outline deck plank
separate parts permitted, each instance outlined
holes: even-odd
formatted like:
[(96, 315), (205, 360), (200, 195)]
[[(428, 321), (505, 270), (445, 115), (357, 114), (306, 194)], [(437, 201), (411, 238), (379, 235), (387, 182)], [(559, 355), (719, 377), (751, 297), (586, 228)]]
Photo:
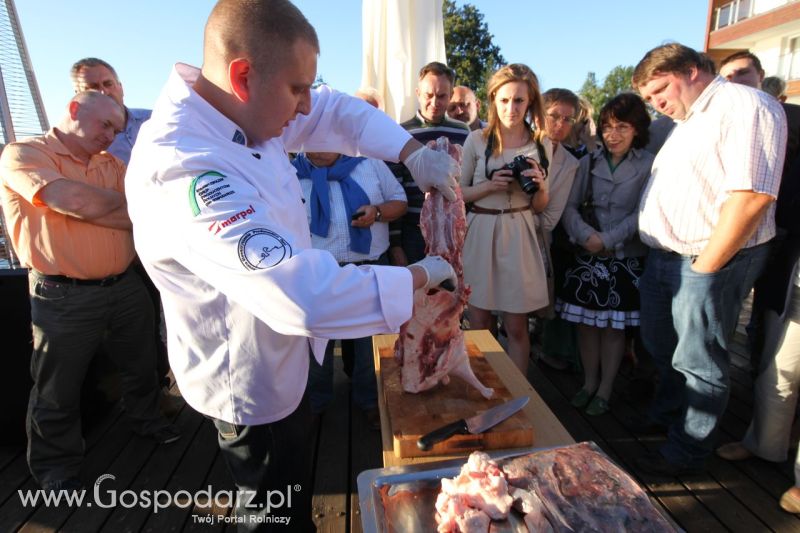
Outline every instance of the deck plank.
[(320, 533), (330, 533), (345, 532), (347, 527), (349, 473), (348, 469), (350, 413), (350, 391), (347, 376), (343, 373), (342, 357), (334, 357), (334, 381), (332, 402), (321, 416), (320, 434), (316, 456), (316, 466), (314, 478), (314, 495), (312, 503), (313, 520)]
[[(145, 492), (151, 495), (157, 490), (166, 490), (172, 476), (183, 457), (190, 448), (201, 425), (205, 420), (200, 414), (193, 410), (184, 408), (175, 421), (182, 433), (182, 438), (174, 443), (157, 447), (152, 456), (138, 473), (127, 489), (139, 493)], [(103, 529), (110, 532), (129, 531), (138, 531), (142, 528), (149, 518), (158, 512), (153, 505), (149, 508), (137, 507), (126, 508), (121, 506), (113, 509), (104, 524)]]
[[(186, 519), (182, 531), (186, 533), (220, 533), (227, 530), (236, 532), (236, 525), (228, 523), (224, 519), (233, 515), (233, 502), (227, 501), (221, 501), (219, 506), (216, 501), (212, 501), (213, 506), (195, 506), (190, 514)], [(209, 471), (201, 487), (211, 486), (215, 491), (228, 490), (235, 494), (236, 489), (221, 453), (217, 453)]]
[(368, 427), (364, 413), (351, 402), (350, 416), (351, 420), (350, 442), (349, 511), (349, 532), (354, 533), (361, 533), (362, 529), (361, 516), (359, 505), (357, 482), (357, 476), (363, 471), (382, 467), (381, 439), (379, 431)]
[[(171, 475), (165, 489), (174, 495), (180, 490), (184, 490), (188, 487), (198, 487), (202, 490), (206, 490), (209, 486), (203, 484), (219, 451), (216, 430), (211, 422), (204, 419), (190, 446)], [(146, 533), (179, 532), (187, 520), (191, 521), (191, 508), (182, 503), (162, 510), (149, 516), (141, 530)], [(212, 496), (225, 488), (211, 486)]]

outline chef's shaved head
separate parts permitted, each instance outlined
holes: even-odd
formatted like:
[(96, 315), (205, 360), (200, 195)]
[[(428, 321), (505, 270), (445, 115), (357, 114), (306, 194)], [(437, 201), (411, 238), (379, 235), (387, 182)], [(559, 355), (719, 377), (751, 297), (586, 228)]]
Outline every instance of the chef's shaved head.
[(290, 56), (288, 52), (292, 45), (299, 39), (305, 40), (318, 51), (319, 47), (317, 35), (313, 27), (297, 7), (287, 0), (220, 0), (213, 9), (206, 24), (204, 39), (204, 65), (226, 65), (234, 59), (241, 58), (247, 59), (261, 70), (265, 69), (269, 70), (284, 58)]

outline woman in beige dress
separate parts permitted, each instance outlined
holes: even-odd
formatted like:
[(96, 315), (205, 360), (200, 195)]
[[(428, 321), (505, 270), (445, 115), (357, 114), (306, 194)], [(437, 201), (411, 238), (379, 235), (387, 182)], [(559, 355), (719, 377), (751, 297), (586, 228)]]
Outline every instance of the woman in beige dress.
[[(492, 311), (501, 312), (508, 338), (508, 354), (519, 369), (526, 375), (530, 350), (527, 313), (549, 305), (549, 300), (544, 263), (536, 234), (535, 215), (546, 208), (549, 201), (545, 150), (539, 137), (532, 131), (531, 124), (542, 119), (543, 106), (537, 77), (527, 65), (511, 64), (497, 71), (488, 82), (487, 93), (490, 102), (487, 128), (471, 132), (465, 143), (462, 160), (461, 184), (465, 201), (474, 203), (467, 219), (468, 229), (463, 253), (465, 282), (471, 287), (469, 306), (470, 326), (474, 329), (489, 329)], [(516, 161), (518, 172), (506, 167)]]

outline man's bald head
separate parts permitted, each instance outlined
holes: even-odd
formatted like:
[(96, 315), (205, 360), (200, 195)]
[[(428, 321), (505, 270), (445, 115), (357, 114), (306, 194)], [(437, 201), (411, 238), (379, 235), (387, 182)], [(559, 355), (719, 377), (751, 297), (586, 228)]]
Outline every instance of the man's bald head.
[(476, 123), (480, 106), (480, 102), (470, 88), (462, 85), (454, 87), (452, 96), (448, 105), (447, 113), (449, 117), (464, 122), (472, 127)]
[(247, 59), (260, 70), (266, 71), (270, 70), (283, 59), (290, 56), (289, 52), (293, 44), (298, 40), (303, 40), (311, 44), (318, 52), (319, 44), (316, 32), (302, 13), (289, 0), (220, 0), (213, 9), (206, 24), (204, 39), (204, 73), (207, 66), (226, 66), (233, 60), (239, 58)]
[(73, 114), (80, 116), (87, 114), (99, 114), (112, 120), (116, 119), (120, 119), (124, 128), (125, 116), (124, 108), (112, 97), (97, 91), (90, 90), (77, 93), (72, 98), (69, 105), (70, 113), (70, 117), (74, 120)]
[(117, 133), (125, 128), (125, 109), (111, 97), (96, 91), (85, 91), (74, 95), (68, 105), (68, 112), (57, 129), (60, 133), (59, 137), (68, 149), (75, 155), (82, 158), (87, 158), (107, 149), (113, 141)]

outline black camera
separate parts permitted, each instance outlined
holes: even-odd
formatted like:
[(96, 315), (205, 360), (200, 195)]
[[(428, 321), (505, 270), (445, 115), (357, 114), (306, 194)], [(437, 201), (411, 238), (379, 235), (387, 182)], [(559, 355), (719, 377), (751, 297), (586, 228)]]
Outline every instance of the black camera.
[(523, 171), (532, 168), (532, 166), (527, 160), (526, 156), (522, 155), (518, 155), (509, 163), (498, 169), (493, 170), (492, 174), (498, 170), (510, 170), (524, 192), (530, 195), (535, 194), (539, 189), (539, 185), (531, 178), (522, 174)]

